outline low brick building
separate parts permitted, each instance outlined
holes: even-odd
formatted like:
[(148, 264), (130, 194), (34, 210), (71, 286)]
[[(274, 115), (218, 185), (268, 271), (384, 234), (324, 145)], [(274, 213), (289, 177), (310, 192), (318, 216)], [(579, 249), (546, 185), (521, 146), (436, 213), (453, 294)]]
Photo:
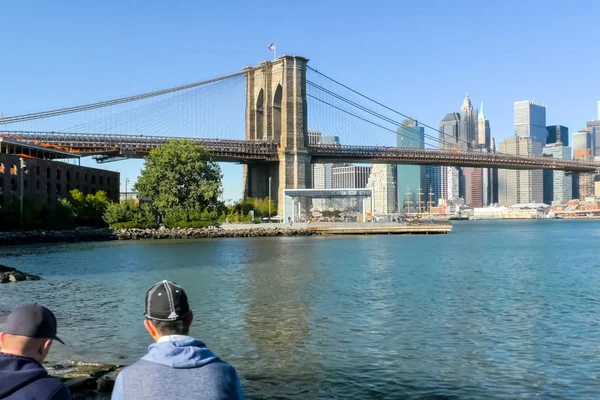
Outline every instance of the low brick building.
[[(24, 156), (26, 166), (23, 178), (23, 191), (24, 197), (35, 196), (47, 198), (48, 204), (56, 204), (58, 199), (66, 197), (70, 190), (77, 189), (86, 194), (93, 194), (100, 190), (105, 191), (112, 201), (119, 201), (120, 173), (99, 169), (79, 166), (57, 161), (46, 160)], [(19, 159), (22, 155), (0, 153), (0, 212), (14, 198), (18, 198), (20, 193), (19, 185), (20, 163)]]

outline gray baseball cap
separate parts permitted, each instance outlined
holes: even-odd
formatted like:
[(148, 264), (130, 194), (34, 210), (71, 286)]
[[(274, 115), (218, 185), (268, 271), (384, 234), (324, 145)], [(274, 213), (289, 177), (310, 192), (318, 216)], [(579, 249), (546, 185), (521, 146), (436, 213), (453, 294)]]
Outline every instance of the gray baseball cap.
[(64, 344), (62, 340), (56, 336), (57, 330), (57, 322), (53, 313), (47, 308), (37, 304), (28, 304), (17, 307), (8, 317), (3, 332), (7, 334), (35, 338), (54, 339)]

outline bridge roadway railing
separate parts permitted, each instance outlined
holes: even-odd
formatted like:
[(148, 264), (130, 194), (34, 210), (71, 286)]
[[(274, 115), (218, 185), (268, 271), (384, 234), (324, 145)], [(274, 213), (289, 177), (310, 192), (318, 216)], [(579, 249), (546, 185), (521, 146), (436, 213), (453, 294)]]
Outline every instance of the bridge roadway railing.
[(193, 140), (201, 144), (208, 149), (213, 156), (226, 160), (258, 160), (273, 161), (277, 160), (279, 143), (275, 141), (257, 141), (218, 139), (163, 136), (128, 135), (110, 134), (74, 133), (50, 132), (14, 131), (0, 131), (0, 136), (3, 136), (32, 143), (46, 143), (56, 145), (76, 151), (79, 155), (125, 155), (133, 157), (140, 156), (148, 153), (154, 148), (174, 139), (180, 139)]
[(409, 164), (488, 167), (512, 169), (553, 169), (577, 172), (595, 172), (600, 170), (600, 163), (596, 162), (579, 160), (566, 160), (537, 156), (519, 156), (500, 153), (487, 153), (472, 151), (410, 148), (375, 146), (327, 145), (313, 145), (309, 147), (309, 151), (316, 162), (347, 161), (362, 162), (369, 162), (386, 161), (390, 163), (405, 163)]
[[(517, 169), (555, 169), (576, 172), (596, 172), (600, 170), (600, 163), (580, 160), (565, 160), (535, 156), (518, 156), (499, 153), (486, 153), (471, 151), (407, 148), (379, 146), (324, 145), (310, 145), (308, 150), (315, 162), (380, 162), (431, 165), (466, 166)], [(0, 135), (32, 143), (48, 143), (76, 151), (81, 155), (96, 155), (138, 157), (146, 154), (152, 149), (173, 139), (181, 139), (194, 140), (206, 147), (216, 159), (224, 161), (278, 161), (279, 143), (276, 141), (255, 141), (161, 136), (79, 133), (17, 131), (0, 131)]]

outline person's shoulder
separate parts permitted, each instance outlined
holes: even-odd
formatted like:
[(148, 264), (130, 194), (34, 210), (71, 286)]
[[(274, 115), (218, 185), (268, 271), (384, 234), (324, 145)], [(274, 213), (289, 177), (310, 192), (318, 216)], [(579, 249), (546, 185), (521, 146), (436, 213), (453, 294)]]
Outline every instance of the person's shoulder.
[(46, 376), (31, 383), (31, 389), (37, 393), (45, 393), (48, 395), (48, 399), (53, 400), (71, 400), (71, 395), (70, 391), (66, 385), (60, 380), (56, 378), (50, 376)]

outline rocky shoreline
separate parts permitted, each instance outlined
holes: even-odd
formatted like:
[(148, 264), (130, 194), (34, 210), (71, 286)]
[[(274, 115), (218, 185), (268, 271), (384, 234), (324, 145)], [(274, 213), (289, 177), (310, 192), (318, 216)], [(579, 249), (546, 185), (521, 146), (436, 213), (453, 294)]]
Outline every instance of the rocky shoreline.
[(45, 364), (44, 366), (50, 375), (59, 379), (64, 382), (71, 392), (74, 400), (93, 399), (109, 399), (112, 392), (117, 375), (122, 370), (124, 366), (118, 365), (113, 365), (77, 362), (71, 362), (67, 364)]
[(297, 229), (286, 227), (268, 227), (252, 226), (247, 228), (174, 228), (142, 229), (79, 228), (74, 230), (52, 231), (0, 232), (0, 246), (44, 243), (67, 242), (77, 242), (121, 240), (166, 239), (211, 238), (265, 237), (286, 236), (307, 236), (312, 235), (316, 233), (302, 228)]

